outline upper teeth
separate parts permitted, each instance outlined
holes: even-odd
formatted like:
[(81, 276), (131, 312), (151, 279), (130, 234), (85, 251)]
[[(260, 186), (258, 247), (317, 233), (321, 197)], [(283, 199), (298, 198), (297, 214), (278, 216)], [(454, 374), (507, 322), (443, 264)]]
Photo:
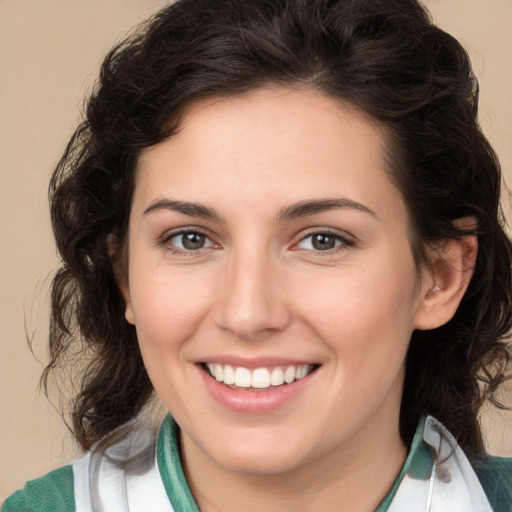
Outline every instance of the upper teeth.
[(301, 379), (313, 370), (313, 364), (294, 366), (277, 367), (267, 368), (264, 367), (251, 370), (244, 367), (232, 367), (234, 366), (215, 363), (206, 363), (207, 368), (215, 379), (228, 385), (233, 385), (238, 387), (263, 389), (272, 386), (279, 386), (285, 383), (289, 384), (296, 380)]

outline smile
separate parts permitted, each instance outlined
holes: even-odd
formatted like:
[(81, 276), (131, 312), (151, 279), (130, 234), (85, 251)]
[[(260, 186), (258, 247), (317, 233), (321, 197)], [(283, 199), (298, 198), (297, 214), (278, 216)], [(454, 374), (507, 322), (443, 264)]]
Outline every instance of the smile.
[(278, 366), (269, 368), (265, 367), (257, 368), (252, 370), (244, 367), (235, 367), (227, 364), (209, 363), (205, 363), (205, 366), (212, 377), (233, 389), (254, 390), (268, 390), (288, 384), (305, 377), (315, 369), (316, 365), (311, 364), (294, 366)]

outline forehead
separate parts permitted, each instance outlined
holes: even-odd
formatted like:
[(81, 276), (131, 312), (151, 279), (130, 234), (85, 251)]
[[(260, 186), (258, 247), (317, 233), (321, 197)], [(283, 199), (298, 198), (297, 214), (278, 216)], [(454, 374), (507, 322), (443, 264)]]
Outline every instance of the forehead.
[(245, 95), (223, 98), (210, 98), (193, 103), (185, 110), (180, 127), (174, 136), (144, 152), (139, 159), (136, 186), (136, 197), (149, 201), (160, 195), (179, 196), (179, 200), (236, 200), (243, 201), (246, 206), (259, 206), (264, 199), (270, 208), (276, 198), (293, 202), (304, 200), (304, 195), (326, 198), (336, 192), (359, 202), (364, 200), (376, 203), (383, 194), (394, 195), (392, 202), (401, 204), (401, 197), (386, 171), (387, 131), (382, 125), (354, 107), (315, 91), (272, 88), (254, 91)]

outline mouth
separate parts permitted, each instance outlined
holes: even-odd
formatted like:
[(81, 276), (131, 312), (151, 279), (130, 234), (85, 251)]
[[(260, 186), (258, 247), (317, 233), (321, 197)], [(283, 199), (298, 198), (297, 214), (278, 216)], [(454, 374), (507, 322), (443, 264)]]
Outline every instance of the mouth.
[(286, 386), (304, 378), (316, 370), (320, 365), (316, 364), (294, 365), (267, 367), (263, 367), (252, 369), (239, 366), (237, 367), (227, 364), (212, 363), (208, 362), (202, 364), (204, 371), (217, 381), (224, 384), (231, 389), (245, 391), (268, 391)]

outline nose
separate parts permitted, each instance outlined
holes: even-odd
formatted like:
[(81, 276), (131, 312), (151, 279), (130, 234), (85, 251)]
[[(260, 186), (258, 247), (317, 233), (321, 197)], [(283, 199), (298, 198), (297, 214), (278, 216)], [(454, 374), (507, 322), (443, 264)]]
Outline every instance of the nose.
[(222, 291), (216, 304), (215, 319), (218, 326), (223, 330), (229, 331), (238, 338), (244, 340), (254, 340), (285, 329), (290, 321), (290, 312), (283, 284), (282, 271), (272, 257), (264, 253), (256, 253), (252, 250), (242, 253), (234, 254), (227, 261), (222, 286)]

